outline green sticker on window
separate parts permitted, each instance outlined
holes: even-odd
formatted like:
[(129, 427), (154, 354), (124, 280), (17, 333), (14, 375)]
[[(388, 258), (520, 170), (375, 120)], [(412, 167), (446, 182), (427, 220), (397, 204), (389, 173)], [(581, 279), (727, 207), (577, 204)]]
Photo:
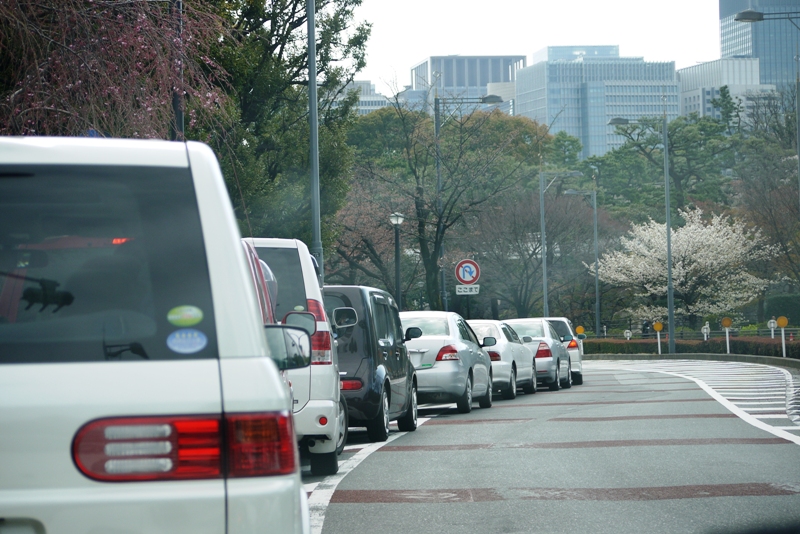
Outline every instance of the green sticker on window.
[(198, 307), (185, 305), (176, 307), (170, 310), (167, 316), (169, 322), (176, 326), (186, 327), (195, 325), (201, 322), (203, 318), (203, 312)]

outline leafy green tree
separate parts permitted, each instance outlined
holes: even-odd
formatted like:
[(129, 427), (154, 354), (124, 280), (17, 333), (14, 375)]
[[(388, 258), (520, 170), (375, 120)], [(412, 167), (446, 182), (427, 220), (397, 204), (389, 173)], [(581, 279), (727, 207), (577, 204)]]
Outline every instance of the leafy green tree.
[[(354, 187), (368, 192), (366, 185), (376, 181), (383, 184), (384, 196), (376, 196), (375, 200), (386, 207), (379, 212), (389, 214), (398, 205), (407, 206), (406, 215), (425, 274), (425, 298), (432, 308), (442, 309), (439, 273), (439, 259), (446, 236), (470, 214), (498, 198), (515, 190), (536, 172), (533, 166), (540, 162), (539, 154), (547, 151), (551, 138), (543, 127), (528, 119), (509, 116), (499, 112), (485, 113), (477, 111), (463, 115), (457, 112), (446, 118), (440, 132), (441, 211), (438, 207), (436, 152), (433, 122), (428, 114), (396, 104), (360, 118), (350, 135), (350, 144), (356, 148)], [(448, 256), (444, 261), (448, 273), (452, 259)]]
[[(239, 121), (236, 127), (225, 131), (211, 130), (202, 133), (221, 153), (230, 191), (243, 232), (247, 234), (311, 239), (309, 150), (306, 0), (227, 0), (219, 3), (231, 29), (231, 38), (222, 40), (216, 52), (217, 60), (230, 75), (231, 91)], [(370, 24), (355, 24), (355, 10), (363, 0), (316, 0), (316, 30), (319, 97), (320, 184), (323, 243), (329, 247), (333, 241), (330, 222), (344, 202), (352, 160), (351, 150), (346, 143), (346, 135), (355, 117), (353, 108), (357, 95), (341, 95), (342, 89), (365, 64), (366, 43), (370, 33)]]
[[(674, 210), (683, 209), (690, 202), (711, 202), (725, 205), (729, 202), (729, 181), (721, 172), (732, 167), (736, 138), (727, 135), (727, 125), (710, 117), (699, 117), (696, 113), (673, 120), (668, 127), (669, 155), (672, 203)], [(662, 120), (657, 118), (641, 118), (638, 123), (617, 127), (616, 131), (626, 139), (626, 148), (632, 149), (648, 161), (652, 167), (663, 170), (663, 147)]]

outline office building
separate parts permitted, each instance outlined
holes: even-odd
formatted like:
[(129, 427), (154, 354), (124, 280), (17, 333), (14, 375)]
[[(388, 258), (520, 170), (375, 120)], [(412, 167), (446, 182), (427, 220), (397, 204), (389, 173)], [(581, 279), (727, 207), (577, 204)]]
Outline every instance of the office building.
[(660, 116), (666, 111), (669, 120), (675, 119), (679, 113), (678, 90), (674, 62), (647, 62), (641, 57), (620, 57), (618, 46), (560, 46), (547, 48), (534, 54), (535, 63), (517, 71), (515, 113), (550, 126), (551, 134), (563, 131), (581, 141), (583, 148), (582, 157), (598, 156), (622, 145), (625, 139), (615, 134), (615, 127), (606, 125), (611, 118), (618, 117), (634, 120), (644, 117)]
[(711, 101), (720, 97), (720, 87), (727, 86), (732, 98), (740, 101), (746, 106), (753, 97), (775, 91), (775, 85), (760, 84), (759, 58), (726, 58), (699, 64), (694, 66), (678, 70), (677, 74), (680, 90), (680, 113), (685, 116), (695, 112), (700, 116), (709, 116), (715, 118), (720, 118), (720, 111)]
[(358, 115), (364, 115), (381, 108), (389, 106), (391, 103), (388, 98), (376, 92), (375, 85), (368, 81), (353, 81), (347, 85), (342, 93), (342, 97), (354, 90), (358, 92), (359, 99), (356, 105)]
[(800, 12), (800, 0), (719, 0), (721, 49), (721, 58), (758, 58), (760, 62), (760, 83), (774, 85), (780, 88), (795, 81), (796, 75), (795, 57), (800, 46), (800, 31), (788, 20), (766, 20), (754, 23), (743, 23), (734, 21), (736, 13), (749, 9), (766, 13)]
[(426, 91), (428, 103), (432, 103), (435, 96), (450, 99), (464, 98), (475, 99), (488, 95), (488, 85), (494, 83), (511, 83), (515, 81), (517, 71), (526, 66), (526, 57), (522, 55), (502, 56), (431, 56), (414, 66), (411, 71), (411, 92)]

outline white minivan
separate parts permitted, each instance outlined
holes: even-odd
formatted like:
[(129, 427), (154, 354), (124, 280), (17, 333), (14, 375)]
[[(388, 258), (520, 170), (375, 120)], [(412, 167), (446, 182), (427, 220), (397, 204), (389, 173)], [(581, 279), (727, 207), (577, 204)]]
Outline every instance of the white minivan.
[(308, 503), (301, 479), (289, 394), (277, 369), (310, 364), (310, 336), (301, 330), (263, 323), (235, 219), (217, 160), (208, 146), (191, 142), (36, 137), (0, 139), (0, 519), (0, 531), (18, 534), (109, 532), (177, 534), (190, 533), (309, 532)]
[(309, 312), (317, 318), (316, 331), (312, 336), (312, 358), (311, 367), (287, 371), (287, 376), (293, 385), (295, 431), (302, 453), (308, 452), (312, 475), (329, 475), (338, 472), (338, 457), (344, 448), (347, 439), (348, 413), (346, 401), (340, 390), (340, 374), (337, 355), (329, 320), (324, 309), (322, 292), (314, 259), (304, 242), (296, 239), (264, 238), (245, 238), (255, 249), (261, 259), (269, 265), (277, 283), (277, 295), (275, 301), (276, 320), (283, 322), (287, 314), (294, 312)]

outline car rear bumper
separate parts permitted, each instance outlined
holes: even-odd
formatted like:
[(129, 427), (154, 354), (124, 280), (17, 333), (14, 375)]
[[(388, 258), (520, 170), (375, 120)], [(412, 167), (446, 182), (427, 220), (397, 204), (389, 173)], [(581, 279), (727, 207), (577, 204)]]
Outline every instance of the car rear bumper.
[(537, 381), (547, 383), (555, 381), (557, 368), (557, 363), (555, 359), (551, 357), (547, 358), (537, 358), (535, 362), (536, 366)]
[[(314, 440), (314, 445), (309, 447), (309, 452), (316, 453), (326, 453), (336, 450), (336, 444), (334, 438), (338, 433), (338, 428), (336, 428), (338, 411), (338, 403), (330, 400), (310, 400), (301, 410), (293, 414), (295, 431), (298, 441), (308, 438)], [(323, 417), (328, 421), (323, 426), (319, 420)], [(320, 439), (312, 439), (315, 437)]]
[(467, 369), (461, 365), (459, 361), (451, 361), (449, 362), (438, 362), (432, 367), (428, 368), (416, 369), (418, 396), (421, 402), (427, 402), (431, 400), (444, 400), (444, 398), (457, 398), (462, 395), (466, 387)]

